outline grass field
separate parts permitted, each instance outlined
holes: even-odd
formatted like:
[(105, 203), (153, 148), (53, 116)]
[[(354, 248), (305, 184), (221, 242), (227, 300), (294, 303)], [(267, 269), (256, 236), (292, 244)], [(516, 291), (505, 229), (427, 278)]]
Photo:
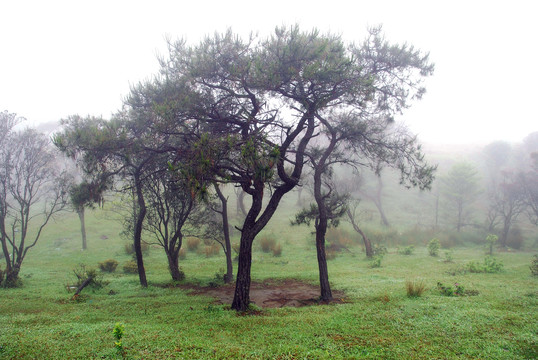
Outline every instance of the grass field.
[[(129, 260), (116, 223), (109, 220), (105, 214), (97, 210), (87, 216), (89, 250), (81, 252), (77, 215), (68, 214), (50, 226), (37, 246), (28, 253), (21, 274), (24, 286), (13, 289), (0, 289), (0, 359), (73, 359), (110, 358), (149, 359), (228, 359), (538, 359), (538, 278), (532, 276), (529, 269), (533, 252), (502, 252), (495, 255), (505, 265), (501, 273), (465, 273), (461, 271), (470, 260), (482, 261), (485, 255), (485, 246), (453, 248), (453, 263), (444, 262), (443, 248), (439, 257), (429, 256), (426, 247), (417, 247), (413, 255), (405, 256), (390, 247), (379, 268), (372, 268), (357, 244), (328, 262), (332, 288), (346, 292), (346, 303), (296, 308), (265, 309), (240, 316), (225, 305), (215, 305), (212, 298), (188, 295), (186, 290), (162, 287), (170, 281), (163, 250), (153, 247), (145, 258), (150, 286), (146, 289), (139, 287), (137, 275), (124, 274), (121, 270), (122, 264)], [(276, 238), (283, 250), (281, 258), (255, 249), (252, 272), (253, 280), (294, 278), (315, 284), (318, 276), (315, 250), (311, 229), (288, 226), (290, 215), (284, 212), (277, 221), (272, 221), (266, 233)], [(84, 288), (80, 301), (72, 301), (65, 285), (76, 281), (71, 270), (81, 263), (94, 267), (109, 257), (120, 262), (117, 272), (103, 275), (108, 284), (100, 289)], [(180, 265), (187, 276), (184, 282), (207, 286), (224, 267), (224, 255), (209, 258), (190, 251)], [(456, 282), (474, 296), (445, 296), (436, 288), (438, 282), (453, 287)], [(422, 281), (427, 287), (421, 297), (409, 298), (406, 293), (406, 281)], [(115, 349), (113, 331), (116, 322), (124, 325), (123, 355)]]

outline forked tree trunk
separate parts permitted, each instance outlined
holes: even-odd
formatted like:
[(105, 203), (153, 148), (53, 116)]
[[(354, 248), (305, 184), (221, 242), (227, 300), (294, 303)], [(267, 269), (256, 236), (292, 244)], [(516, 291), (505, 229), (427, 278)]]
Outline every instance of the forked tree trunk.
[(167, 252), (167, 257), (168, 261), (169, 269), (171, 276), (174, 281), (179, 281), (183, 280), (184, 276), (184, 274), (180, 271), (179, 266), (179, 253), (174, 251), (170, 251), (172, 252)]
[(87, 248), (87, 242), (85, 226), (85, 211), (83, 207), (81, 209), (77, 211), (80, 221), (81, 226), (82, 244), (82, 250), (86, 250)]

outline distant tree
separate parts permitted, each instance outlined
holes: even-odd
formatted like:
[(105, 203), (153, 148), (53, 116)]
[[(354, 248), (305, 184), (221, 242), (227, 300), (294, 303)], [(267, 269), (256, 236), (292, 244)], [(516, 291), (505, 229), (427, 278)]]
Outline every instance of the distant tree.
[(84, 181), (80, 183), (71, 185), (69, 192), (71, 205), (78, 215), (81, 223), (82, 246), (82, 250), (87, 250), (87, 241), (85, 225), (85, 209), (89, 208), (93, 208), (97, 205), (101, 205), (103, 202), (103, 195), (107, 188), (106, 183), (92, 182)]
[(467, 163), (456, 163), (449, 171), (446, 175), (441, 178), (441, 183), (442, 187), (441, 191), (446, 201), (448, 214), (453, 220), (456, 229), (459, 233), (463, 227), (468, 224), (468, 220), (471, 214), (471, 205), (477, 200), (480, 193), (479, 180), (478, 174), (475, 168), (471, 165)]
[(15, 286), (20, 272), (23, 261), (29, 250), (36, 245), (45, 227), (54, 215), (63, 210), (68, 202), (68, 191), (69, 181), (67, 176), (59, 171), (49, 140), (43, 135), (31, 129), (27, 129), (20, 132), (13, 132), (16, 117), (12, 114), (2, 113), (2, 141), (0, 153), (0, 238), (2, 245), (2, 250), (6, 261), (5, 286)]

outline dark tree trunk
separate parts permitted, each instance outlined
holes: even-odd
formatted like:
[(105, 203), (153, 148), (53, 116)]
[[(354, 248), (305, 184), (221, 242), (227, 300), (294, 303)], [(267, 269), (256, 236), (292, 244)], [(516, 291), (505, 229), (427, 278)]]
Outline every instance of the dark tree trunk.
[(320, 286), (320, 301), (331, 301), (333, 297), (332, 296), (332, 292), (330, 287), (327, 264), (325, 248), (325, 238), (327, 226), (327, 221), (326, 217), (323, 221), (320, 217), (318, 225), (316, 227), (316, 246), (318, 263)]
[(224, 277), (224, 283), (231, 283), (233, 279), (233, 271), (232, 252), (230, 236), (228, 218), (227, 199), (222, 192), (217, 184), (215, 184), (215, 188), (218, 196), (221, 202), (222, 209), (221, 211), (223, 230), (224, 238), (224, 242), (226, 261), (226, 267), (227, 271)]
[(251, 279), (252, 245), (255, 236), (255, 232), (243, 230), (241, 237), (236, 280), (236, 285), (234, 294), (234, 298), (232, 303), (231, 308), (238, 311), (246, 311), (250, 303), (249, 293), (250, 289)]
[(85, 211), (83, 207), (78, 211), (77, 211), (80, 221), (81, 226), (82, 244), (82, 250), (86, 250), (87, 248), (87, 240), (85, 226)]
[(347, 213), (348, 217), (355, 231), (360, 234), (363, 239), (363, 240), (365, 247), (366, 256), (369, 258), (373, 256), (373, 251), (370, 239), (369, 239), (358, 225), (353, 215), (349, 209), (348, 208)]
[(184, 274), (180, 271), (179, 266), (179, 254), (178, 252), (170, 251), (172, 252), (167, 252), (167, 257), (168, 261), (169, 269), (171, 276), (174, 281), (179, 281), (183, 280), (184, 276)]
[(141, 286), (146, 287), (148, 286), (143, 261), (143, 257), (141, 245), (141, 238), (143, 223), (146, 213), (146, 207), (145, 202), (142, 191), (142, 184), (140, 179), (140, 175), (139, 171), (136, 171), (134, 176), (138, 208), (134, 234), (134, 247), (136, 256), (139, 278)]

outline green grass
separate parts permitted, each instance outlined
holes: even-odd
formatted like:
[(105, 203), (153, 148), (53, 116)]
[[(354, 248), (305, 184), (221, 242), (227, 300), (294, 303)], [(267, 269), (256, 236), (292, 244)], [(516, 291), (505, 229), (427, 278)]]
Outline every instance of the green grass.
[[(529, 273), (533, 253), (516, 252), (495, 254), (504, 264), (504, 271), (494, 274), (457, 272), (470, 261), (482, 261), (486, 253), (483, 247), (454, 248), (454, 263), (444, 263), (442, 257), (430, 257), (426, 248), (419, 245), (411, 256), (397, 255), (395, 247), (390, 247), (379, 268), (372, 268), (358, 245), (354, 245), (329, 262), (330, 279), (333, 289), (344, 290), (348, 296), (346, 304), (297, 308), (266, 309), (257, 315), (239, 315), (224, 305), (213, 305), (213, 299), (201, 296), (190, 296), (186, 290), (157, 286), (170, 282), (163, 250), (152, 247), (145, 259), (150, 286), (146, 289), (139, 287), (137, 275), (121, 274), (121, 266), (132, 257), (124, 253), (124, 241), (120, 238), (118, 225), (97, 210), (88, 214), (88, 251), (81, 252), (77, 215), (68, 214), (47, 229), (41, 242), (29, 252), (21, 273), (23, 288), (0, 289), (0, 359), (68, 359), (121, 358), (114, 346), (113, 328), (118, 322), (126, 326), (122, 341), (126, 359), (168, 358), (203, 359), (475, 359), (534, 359), (538, 357), (538, 279)], [(276, 257), (261, 251), (256, 243), (253, 258), (252, 276), (255, 281), (270, 278), (296, 278), (315, 284), (318, 277), (315, 248), (310, 228), (288, 226), (292, 211), (283, 211), (272, 221), (266, 231), (282, 245), (282, 257)], [(120, 262), (116, 273), (102, 275), (109, 284), (99, 290), (83, 289), (84, 302), (72, 302), (64, 285), (75, 281), (71, 270), (80, 263), (95, 267), (110, 257)], [(209, 258), (189, 251), (181, 264), (188, 283), (208, 284), (224, 266), (224, 255)], [(475, 296), (449, 297), (441, 295), (436, 289), (437, 282), (452, 286), (456, 282), (479, 293)], [(406, 281), (423, 281), (426, 287), (421, 297), (407, 297)]]

